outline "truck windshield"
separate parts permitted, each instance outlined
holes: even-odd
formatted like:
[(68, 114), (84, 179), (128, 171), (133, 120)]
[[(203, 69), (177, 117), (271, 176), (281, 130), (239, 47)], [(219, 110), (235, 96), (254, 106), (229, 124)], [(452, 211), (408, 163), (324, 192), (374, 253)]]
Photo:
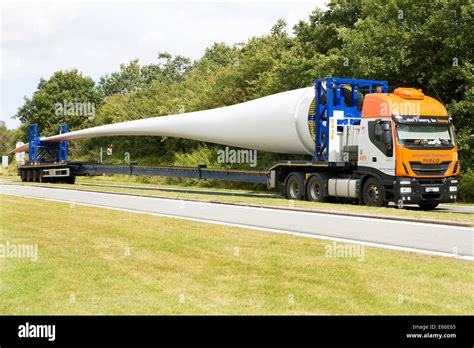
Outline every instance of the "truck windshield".
[(413, 125), (397, 124), (397, 138), (400, 145), (407, 147), (419, 147), (423, 146), (438, 147), (454, 147), (454, 140), (451, 126), (447, 125)]

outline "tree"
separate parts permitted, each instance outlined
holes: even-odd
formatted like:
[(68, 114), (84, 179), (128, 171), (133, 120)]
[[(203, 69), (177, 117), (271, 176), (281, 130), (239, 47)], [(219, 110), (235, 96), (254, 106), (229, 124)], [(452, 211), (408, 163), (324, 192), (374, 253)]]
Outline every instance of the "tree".
[(150, 85), (154, 81), (158, 80), (167, 83), (171, 83), (180, 82), (185, 74), (191, 67), (191, 59), (181, 56), (173, 56), (166, 52), (159, 52), (158, 57), (159, 63), (141, 66), (138, 59), (133, 60), (126, 64), (120, 64), (120, 71), (105, 75), (100, 78), (98, 85), (98, 89), (102, 92), (104, 96), (110, 96), (116, 94), (127, 94), (135, 92)]
[[(36, 90), (31, 98), (25, 97), (25, 104), (19, 108), (15, 117), (21, 120), (22, 124), (27, 124), (38, 123), (42, 135), (52, 135), (57, 133), (58, 126), (65, 123), (72, 129), (79, 129), (92, 125), (92, 121), (95, 115), (95, 111), (100, 105), (102, 101), (102, 97), (95, 87), (95, 82), (89, 77), (85, 77), (75, 69), (68, 71), (58, 71), (51, 76), (48, 80), (41, 79)], [(26, 141), (26, 135), (24, 132), (24, 138)]]
[(132, 92), (143, 88), (146, 84), (145, 78), (142, 72), (142, 68), (140, 67), (138, 59), (134, 59), (127, 64), (120, 64), (120, 72), (114, 72), (109, 75), (102, 76), (99, 81), (99, 90), (106, 96), (110, 96), (116, 94), (123, 94)]
[(161, 69), (164, 82), (180, 82), (183, 78), (186, 73), (190, 70), (192, 66), (192, 62), (189, 58), (178, 55), (173, 57), (172, 55), (167, 52), (161, 52), (157, 55), (160, 62), (158, 65)]
[(14, 149), (16, 142), (19, 141), (20, 135), (20, 131), (18, 130), (8, 130), (4, 121), (0, 121), (0, 155), (8, 155), (11, 150)]

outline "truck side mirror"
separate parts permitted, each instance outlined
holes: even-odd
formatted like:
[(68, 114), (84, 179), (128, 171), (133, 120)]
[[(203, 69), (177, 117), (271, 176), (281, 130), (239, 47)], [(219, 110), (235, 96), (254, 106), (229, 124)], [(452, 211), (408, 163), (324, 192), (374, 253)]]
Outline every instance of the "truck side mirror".
[(390, 131), (390, 129), (386, 130), (384, 128), (384, 131), (382, 137), (383, 143), (388, 144), (390, 144), (392, 140), (392, 135)]
[(390, 131), (390, 123), (386, 122), (382, 122), (384, 123), (381, 123), (382, 130), (386, 132), (386, 131)]

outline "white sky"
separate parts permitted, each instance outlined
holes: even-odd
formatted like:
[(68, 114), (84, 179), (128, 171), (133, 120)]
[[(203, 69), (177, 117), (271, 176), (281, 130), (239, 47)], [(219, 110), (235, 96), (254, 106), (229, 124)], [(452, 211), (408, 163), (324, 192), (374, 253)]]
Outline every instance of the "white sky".
[(201, 57), (206, 47), (210, 47), (215, 41), (231, 44), (244, 41), (251, 37), (269, 33), (271, 28), (280, 17), (288, 22), (288, 32), (300, 20), (307, 20), (310, 13), (317, 7), (323, 7), (326, 0), (304, 1), (180, 1), (166, 2), (86, 1), (22, 2), (1, 0), (1, 72), (1, 119), (7, 122), (9, 128), (16, 128), (20, 122), (10, 118), (23, 103), (23, 96), (32, 96), (40, 78), (49, 78), (54, 71), (76, 68), (97, 81), (100, 76), (118, 70), (120, 64), (137, 58), (144, 64), (156, 62), (157, 53), (162, 50), (196, 59)]

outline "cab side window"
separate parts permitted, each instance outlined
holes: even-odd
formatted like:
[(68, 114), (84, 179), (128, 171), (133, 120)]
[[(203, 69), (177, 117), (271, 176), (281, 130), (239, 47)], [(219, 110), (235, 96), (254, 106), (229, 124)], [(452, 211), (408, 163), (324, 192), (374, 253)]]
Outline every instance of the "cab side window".
[(381, 123), (376, 123), (374, 127), (374, 138), (376, 142), (380, 142), (381, 143), (383, 142), (382, 138), (383, 132)]
[(369, 138), (372, 143), (383, 153), (388, 157), (393, 157), (393, 142), (391, 125), (391, 121), (384, 121), (379, 120), (375, 121), (368, 121)]

